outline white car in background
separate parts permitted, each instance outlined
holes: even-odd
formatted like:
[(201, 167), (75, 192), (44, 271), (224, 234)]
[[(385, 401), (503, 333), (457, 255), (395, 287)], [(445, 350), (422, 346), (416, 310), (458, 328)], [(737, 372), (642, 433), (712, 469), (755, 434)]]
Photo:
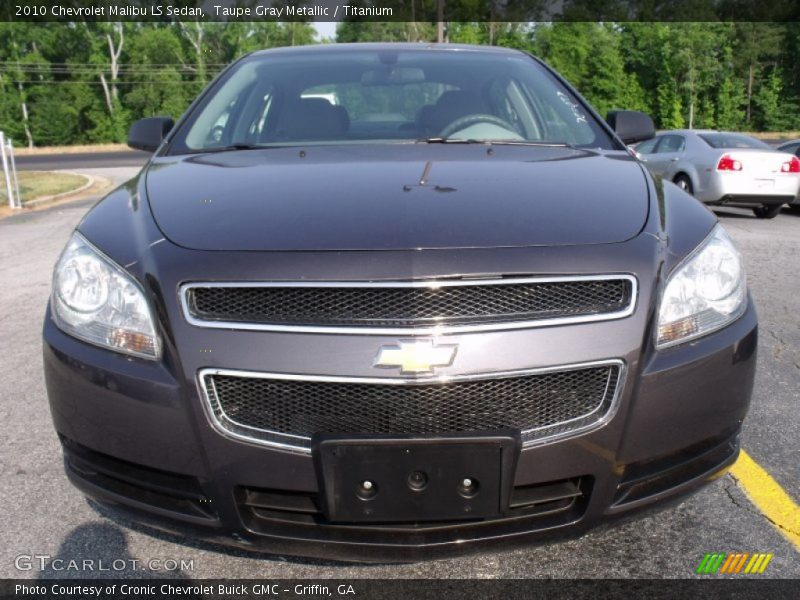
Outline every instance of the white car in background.
[(757, 217), (771, 219), (780, 212), (782, 205), (794, 202), (800, 187), (800, 159), (792, 154), (778, 151), (762, 141), (740, 133), (699, 130), (676, 130), (663, 133), (638, 145), (635, 150), (639, 157), (653, 173), (671, 181), (706, 204), (751, 207)]
[[(796, 139), (783, 143), (777, 147), (778, 151), (794, 154), (796, 156), (800, 157), (800, 140)], [(795, 212), (800, 213), (800, 190), (798, 196), (790, 206), (791, 209)]]

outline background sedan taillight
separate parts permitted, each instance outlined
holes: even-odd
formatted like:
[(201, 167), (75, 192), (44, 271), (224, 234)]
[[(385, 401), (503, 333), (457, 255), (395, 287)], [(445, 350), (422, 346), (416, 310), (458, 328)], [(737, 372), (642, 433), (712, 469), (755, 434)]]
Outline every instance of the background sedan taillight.
[(794, 156), (788, 161), (782, 163), (781, 168), (781, 172), (790, 173), (800, 173), (800, 159)]
[(726, 154), (721, 157), (717, 165), (717, 171), (742, 171), (742, 163), (738, 160), (734, 159), (729, 155)]

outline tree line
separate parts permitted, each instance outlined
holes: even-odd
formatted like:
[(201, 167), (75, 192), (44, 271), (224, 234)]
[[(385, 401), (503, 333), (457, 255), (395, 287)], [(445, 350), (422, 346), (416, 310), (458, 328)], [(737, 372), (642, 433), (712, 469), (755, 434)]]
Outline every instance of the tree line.
[[(603, 114), (614, 107), (648, 111), (660, 129), (686, 127), (762, 131), (800, 130), (800, 61), (795, 60), (800, 48), (800, 23), (700, 22), (675, 23), (655, 22), (592, 23), (588, 22), (522, 23), (483, 22), (479, 23), (447, 23), (444, 35), (449, 42), (500, 45), (527, 50), (552, 65)], [(32, 146), (116, 142), (123, 142), (132, 120), (153, 115), (179, 116), (216, 73), (237, 57), (256, 49), (315, 43), (315, 29), (308, 23), (241, 22), (231, 23), (0, 23), (0, 129), (20, 144)], [(344, 22), (337, 25), (336, 41), (436, 41), (437, 23), (406, 22)]]

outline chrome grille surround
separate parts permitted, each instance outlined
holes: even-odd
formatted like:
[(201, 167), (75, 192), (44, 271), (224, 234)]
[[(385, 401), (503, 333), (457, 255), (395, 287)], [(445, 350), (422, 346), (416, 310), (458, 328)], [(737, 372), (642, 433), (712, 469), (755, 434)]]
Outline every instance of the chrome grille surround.
[[(327, 333), (357, 335), (432, 335), (518, 329), (610, 320), (630, 316), (634, 311), (638, 295), (637, 279), (631, 274), (606, 274), (608, 275), (472, 278), (399, 281), (309, 281), (195, 282), (182, 284), (179, 294), (184, 316), (189, 323), (197, 327), (226, 329), (308, 333)], [(546, 285), (603, 283), (611, 281), (623, 281), (626, 288), (626, 302), (617, 309), (604, 312), (580, 312), (570, 315), (566, 305), (562, 313), (555, 316), (541, 315), (536, 318), (516, 318), (511, 315), (476, 317), (460, 316), (450, 317), (446, 320), (427, 315), (423, 318), (394, 319), (402, 325), (392, 324), (390, 319), (377, 318), (364, 320), (360, 325), (355, 321), (343, 324), (289, 323), (201, 318), (193, 308), (193, 291), (202, 288), (245, 288), (328, 289), (350, 290), (360, 288), (367, 290), (431, 289), (462, 287)], [(377, 326), (368, 322), (384, 321)]]
[(311, 454), (311, 437), (255, 427), (238, 422), (226, 413), (223, 406), (224, 402), (220, 402), (214, 380), (215, 376), (256, 380), (271, 380), (282, 383), (289, 382), (327, 384), (354, 384), (367, 386), (444, 386), (472, 382), (489, 382), (554, 374), (567, 374), (582, 370), (607, 367), (608, 377), (602, 397), (597, 399), (594, 408), (572, 418), (538, 427), (521, 430), (523, 447), (530, 447), (578, 435), (599, 428), (611, 420), (616, 412), (625, 382), (626, 369), (623, 361), (614, 359), (553, 367), (481, 374), (416, 378), (375, 378), (285, 374), (209, 368), (200, 370), (198, 374), (198, 384), (206, 413), (213, 427), (221, 434), (235, 439), (304, 454)]

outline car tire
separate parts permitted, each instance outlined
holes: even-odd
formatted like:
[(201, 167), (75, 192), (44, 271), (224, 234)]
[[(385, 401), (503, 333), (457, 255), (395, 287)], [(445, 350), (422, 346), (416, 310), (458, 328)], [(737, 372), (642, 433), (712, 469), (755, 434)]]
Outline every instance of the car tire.
[(772, 206), (765, 205), (760, 207), (753, 208), (754, 215), (761, 219), (772, 219), (776, 217), (781, 211), (782, 205)]
[(791, 210), (796, 213), (800, 213), (800, 204), (793, 204), (789, 206)]
[(689, 177), (684, 174), (680, 174), (674, 178), (673, 182), (680, 188), (689, 194), (693, 196), (693, 186), (691, 181)]

